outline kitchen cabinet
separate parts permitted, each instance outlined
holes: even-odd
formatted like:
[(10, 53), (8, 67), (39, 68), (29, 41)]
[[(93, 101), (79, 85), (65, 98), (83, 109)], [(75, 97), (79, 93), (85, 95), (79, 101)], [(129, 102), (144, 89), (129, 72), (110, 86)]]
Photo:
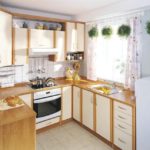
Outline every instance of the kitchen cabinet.
[(34, 48), (43, 49), (47, 49), (54, 48), (54, 31), (46, 30), (34, 29), (30, 29), (29, 34), (30, 35), (29, 38), (30, 39), (29, 42), (29, 48)]
[(56, 56), (56, 61), (64, 61), (65, 59), (65, 32), (63, 31), (55, 31), (55, 40), (54, 38), (55, 42), (55, 47), (58, 51), (57, 55)]
[(66, 25), (66, 29), (67, 43), (67, 52), (75, 52), (76, 50), (76, 42), (77, 44), (76, 37), (76, 27), (75, 23), (69, 22), (67, 22)]
[(110, 141), (110, 136), (111, 132), (110, 129), (111, 125), (110, 120), (111, 120), (110, 111), (110, 99), (99, 95), (96, 95), (96, 132), (103, 137), (109, 141)]
[(33, 108), (33, 103), (32, 94), (27, 94), (26, 95), (22, 95), (18, 96), (30, 107)]
[(79, 87), (73, 86), (73, 118), (78, 121), (80, 122), (81, 120), (81, 89)]
[(82, 90), (82, 121), (83, 125), (84, 125), (91, 129), (92, 131), (94, 128), (93, 124), (93, 120), (94, 104), (94, 96), (93, 96), (94, 94), (92, 92), (84, 90)]
[(0, 11), (0, 21), (1, 19), (0, 28), (0, 42), (1, 40), (0, 49), (0, 67), (3, 66), (11, 65), (12, 63), (12, 15), (2, 11)]
[(22, 28), (13, 28), (13, 58), (14, 56), (13, 60), (13, 64), (18, 65), (23, 65), (28, 63), (28, 29)]
[(85, 28), (84, 27), (85, 25), (81, 23), (77, 23), (76, 27), (77, 37), (77, 51), (82, 52), (84, 52), (85, 38), (85, 33), (84, 35), (85, 31), (84, 32)]
[(67, 52), (83, 52), (84, 50), (84, 38), (85, 40), (84, 36), (85, 32), (84, 31), (84, 24), (80, 23), (76, 23), (68, 22), (66, 24), (66, 30), (67, 44), (66, 49), (67, 47)]
[(62, 92), (62, 120), (70, 119), (72, 116), (72, 87), (70, 86), (66, 87), (63, 87)]
[(136, 127), (132, 125), (132, 121), (134, 116), (133, 117), (132, 111), (132, 107), (126, 105), (118, 102), (114, 102), (114, 119), (113, 117), (114, 121), (114, 144), (123, 150), (135, 150), (135, 146), (134, 139), (135, 141), (135, 136), (133, 132), (133, 128), (135, 128)]
[(34, 111), (30, 109), (27, 105), (25, 105), (20, 107), (0, 112), (0, 150), (35, 150), (36, 148), (36, 142), (35, 123), (35, 119), (36, 115)]

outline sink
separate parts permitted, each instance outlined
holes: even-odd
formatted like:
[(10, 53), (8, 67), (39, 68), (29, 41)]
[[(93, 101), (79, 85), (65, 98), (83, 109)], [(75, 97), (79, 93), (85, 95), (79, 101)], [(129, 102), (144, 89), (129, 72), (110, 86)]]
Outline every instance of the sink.
[(97, 84), (99, 85), (95, 85), (91, 87), (91, 89), (97, 92), (101, 92), (100, 93), (108, 95), (113, 94), (120, 92), (118, 88), (116, 87), (111, 86), (113, 85), (103, 84)]

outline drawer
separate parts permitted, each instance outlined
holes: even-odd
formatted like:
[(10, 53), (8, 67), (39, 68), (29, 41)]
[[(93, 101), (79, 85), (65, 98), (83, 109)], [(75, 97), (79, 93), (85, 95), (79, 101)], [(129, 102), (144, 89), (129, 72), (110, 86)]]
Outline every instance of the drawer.
[(60, 121), (60, 117), (56, 117), (58, 118), (54, 118), (40, 123), (36, 124), (36, 130), (39, 129), (44, 128), (44, 127), (52, 125), (59, 122)]
[(129, 106), (118, 102), (114, 102), (114, 109), (117, 111), (121, 111), (119, 112), (125, 113), (132, 116), (132, 107)]
[(132, 116), (129, 115), (121, 112), (119, 111), (114, 110), (114, 115), (115, 119), (119, 120), (119, 121), (123, 122), (132, 126)]
[(122, 122), (116, 119), (115, 118), (114, 123), (115, 128), (116, 128), (130, 135), (132, 135), (132, 126)]
[(129, 135), (116, 128), (115, 127), (114, 136), (114, 144), (123, 150), (132, 150), (132, 136)]

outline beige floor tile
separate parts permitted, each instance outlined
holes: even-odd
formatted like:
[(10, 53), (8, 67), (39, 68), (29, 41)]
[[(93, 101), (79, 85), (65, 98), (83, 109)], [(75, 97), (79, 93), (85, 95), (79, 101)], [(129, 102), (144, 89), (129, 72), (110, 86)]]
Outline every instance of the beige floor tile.
[(76, 123), (75, 122), (71, 122), (69, 123), (59, 127), (54, 128), (42, 133), (38, 134), (37, 135), (37, 150), (112, 150), (110, 147), (101, 141), (96, 137), (80, 126)]

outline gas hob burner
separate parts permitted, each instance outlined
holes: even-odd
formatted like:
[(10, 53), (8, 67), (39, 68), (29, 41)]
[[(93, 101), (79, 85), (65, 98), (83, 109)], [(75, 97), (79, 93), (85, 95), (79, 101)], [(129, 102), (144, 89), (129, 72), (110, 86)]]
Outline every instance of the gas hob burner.
[(37, 77), (36, 79), (30, 81), (31, 83), (31, 88), (36, 89), (38, 89), (43, 88), (56, 86), (56, 85), (55, 81), (51, 78), (46, 79), (44, 78), (41, 79)]

